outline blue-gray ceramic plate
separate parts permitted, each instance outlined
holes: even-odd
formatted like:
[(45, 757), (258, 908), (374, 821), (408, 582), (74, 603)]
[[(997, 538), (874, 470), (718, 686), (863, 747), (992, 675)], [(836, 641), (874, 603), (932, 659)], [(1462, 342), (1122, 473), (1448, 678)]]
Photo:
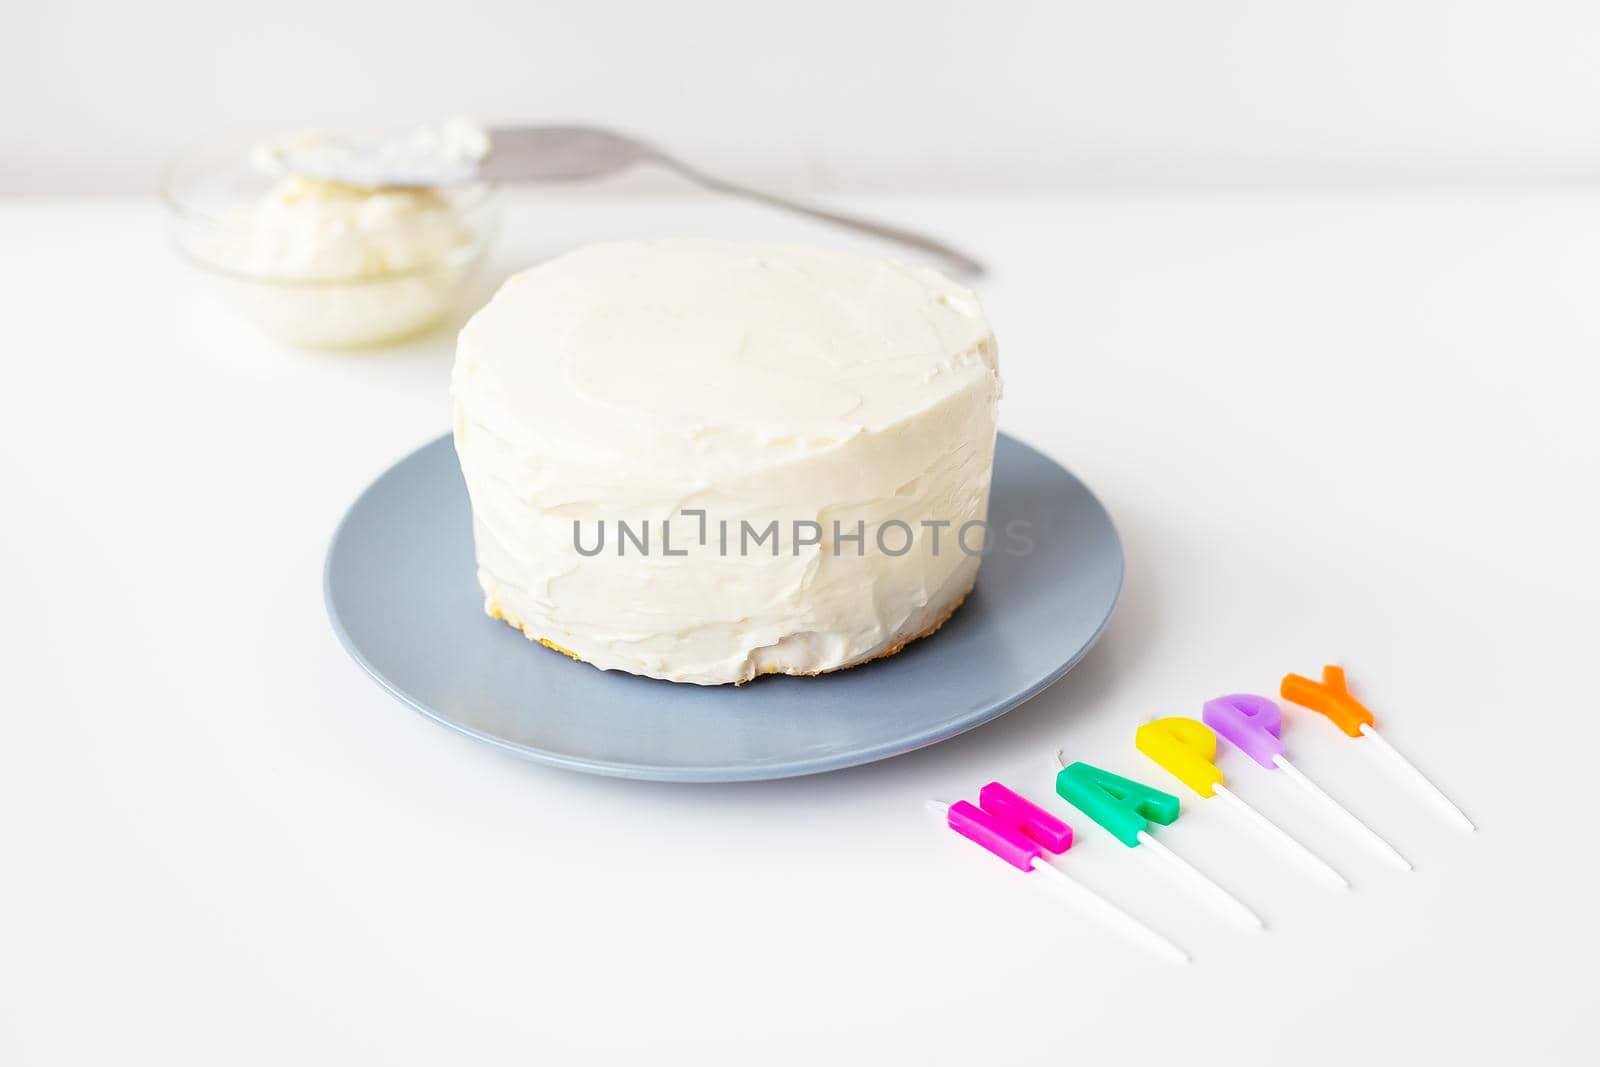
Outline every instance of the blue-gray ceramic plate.
[[(334, 630), (355, 660), (395, 697), (445, 726), (540, 762), (574, 770), (633, 778), (678, 781), (756, 780), (817, 773), (879, 760), (947, 739), (1013, 709), (1058, 679), (1088, 651), (1106, 625), (1120, 592), (1124, 563), (1119, 538), (1103, 506), (1078, 479), (1043, 455), (1003, 434), (998, 441), (990, 510), (992, 551), (982, 565), (975, 591), (940, 630), (892, 657), (819, 677), (768, 676), (739, 687), (675, 684), (592, 667), (532, 643), (511, 627), (484, 614), (476, 580), (468, 499), (449, 436), (426, 445), (388, 470), (354, 502), (335, 535), (326, 562), (325, 595)], [(1021, 519), (1033, 550), (999, 532)]]

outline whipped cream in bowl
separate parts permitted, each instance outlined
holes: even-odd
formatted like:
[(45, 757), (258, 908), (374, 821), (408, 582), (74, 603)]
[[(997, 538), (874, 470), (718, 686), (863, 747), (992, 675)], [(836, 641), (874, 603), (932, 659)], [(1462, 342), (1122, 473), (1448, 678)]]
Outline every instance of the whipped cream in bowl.
[[(284, 163), (297, 157), (282, 150), (284, 144), (316, 145), (322, 135), (306, 134), (286, 139), (236, 138), (204, 144), (184, 155), (169, 169), (163, 187), (180, 252), (203, 271), (229, 309), (270, 335), (293, 344), (318, 348), (356, 348), (400, 340), (434, 326), (450, 314), (499, 227), (500, 199), (495, 188), (485, 183), (391, 187), (345, 184), (296, 173)], [(459, 155), (460, 139), (440, 143), (442, 149)], [(420, 137), (405, 142), (414, 146), (427, 143)]]

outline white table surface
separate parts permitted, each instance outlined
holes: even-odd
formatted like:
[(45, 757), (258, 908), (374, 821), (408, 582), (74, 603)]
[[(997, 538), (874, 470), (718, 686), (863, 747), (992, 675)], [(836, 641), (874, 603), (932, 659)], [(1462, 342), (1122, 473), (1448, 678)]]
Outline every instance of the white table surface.
[[(451, 330), (388, 352), (327, 356), (258, 339), (211, 306), (167, 247), (160, 207), (149, 199), (0, 202), (6, 316), (0, 542), (0, 1062), (96, 1064), (674, 1062), (1021, 1062), (1068, 1056), (1240, 1064), (1333, 1063), (1405, 1053), (1457, 1062), (1578, 1062), (1600, 1003), (1595, 875), (1597, 429), (1600, 328), (1600, 196), (1576, 193), (1113, 196), (855, 201), (971, 246), (995, 266), (979, 288), (1000, 339), (1006, 386), (1001, 425), (1075, 470), (1104, 498), (1126, 539), (1126, 595), (1103, 643), (1066, 679), (1010, 716), (950, 742), (871, 767), (779, 783), (693, 787), (605, 780), (530, 765), (437, 727), (385, 695), (346, 657), (324, 618), (319, 573), (327, 539), (352, 496), (392, 461), (447, 428)], [(1135, 723), (1340, 660), (1386, 730), (1480, 822), (1479, 834), (1459, 833), (1361, 746), (1309, 714), (1287, 711), (1290, 755), (1413, 858), (1415, 873), (1394, 872), (1273, 778), (1227, 751), (1221, 764), (1238, 790), (1350, 874), (1357, 891), (1337, 897), (1270, 852), (1225, 810), (1185, 792), (1132, 748)], [(1089, 921), (1073, 904), (937, 826), (923, 799), (969, 797), (998, 778), (1073, 818), (1080, 838), (1062, 867), (1164, 929), (1198, 957), (1190, 967), (1169, 966)], [(1185, 817), (1161, 836), (1257, 906), (1271, 931), (1243, 933), (1053, 798), (1049, 754), (1063, 744), (1073, 755), (1184, 793)], [(702, 199), (639, 201), (563, 192), (515, 203), (488, 278), (592, 237), (681, 233), (832, 239), (809, 225)]]

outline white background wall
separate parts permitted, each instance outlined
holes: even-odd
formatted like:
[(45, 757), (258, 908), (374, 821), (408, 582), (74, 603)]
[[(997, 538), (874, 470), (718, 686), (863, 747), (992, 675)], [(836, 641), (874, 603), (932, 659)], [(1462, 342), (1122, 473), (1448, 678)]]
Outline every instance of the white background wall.
[(1015, 187), (1122, 184), (1478, 184), (1591, 182), (1600, 175), (1600, 5), (1590, 0), (1131, 0), (1035, 4), (818, 0), (783, 6), (761, 2), (579, 3), (497, 0), (471, 5), (413, 0), (9, 1), (0, 21), (0, 192), (105, 190), (147, 186), (174, 147), (198, 134), (242, 127), (361, 122), (401, 123), (459, 112), (503, 120), (588, 119), (647, 134), (710, 168), (792, 189)]

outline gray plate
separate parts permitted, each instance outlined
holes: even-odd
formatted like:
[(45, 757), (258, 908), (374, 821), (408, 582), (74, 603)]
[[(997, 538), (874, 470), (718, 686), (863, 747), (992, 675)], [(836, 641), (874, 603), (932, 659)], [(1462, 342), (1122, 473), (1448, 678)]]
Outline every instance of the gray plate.
[[(765, 677), (744, 686), (700, 687), (599, 670), (531, 643), (510, 626), (485, 616), (476, 582), (468, 498), (448, 435), (419, 449), (387, 471), (354, 502), (335, 535), (326, 562), (325, 595), (334, 630), (355, 660), (398, 699), (448, 727), (540, 762), (585, 772), (668, 781), (736, 781), (804, 775), (875, 761), (932, 744), (994, 719), (1032, 697), (1070, 669), (1092, 647), (1112, 613), (1124, 575), (1120, 541), (1105, 509), (1081, 481), (1040, 453), (1003, 434), (998, 441), (990, 514), (995, 549), (984, 562), (975, 592), (938, 633), (887, 659), (817, 678)], [(1001, 532), (1012, 520), (1025, 520), (1035, 548), (1027, 553), (1006, 550)]]

